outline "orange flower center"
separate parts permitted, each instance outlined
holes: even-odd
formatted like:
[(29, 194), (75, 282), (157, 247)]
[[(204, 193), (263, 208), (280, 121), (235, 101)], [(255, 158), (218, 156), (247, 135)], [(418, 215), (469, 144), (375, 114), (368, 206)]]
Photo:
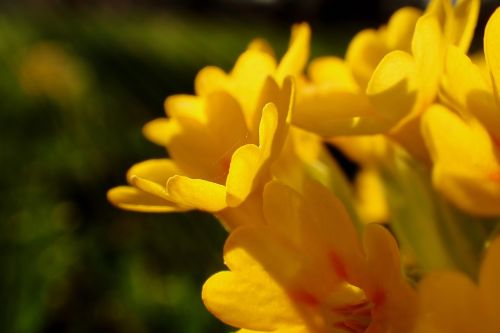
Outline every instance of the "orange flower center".
[[(308, 321), (311, 326), (317, 328), (311, 330), (323, 333), (363, 333), (370, 326), (372, 319), (372, 310), (375, 303), (367, 299), (362, 290), (354, 286), (351, 285), (342, 292), (343, 295), (336, 295), (343, 299), (345, 297), (353, 299), (350, 301), (346, 300), (339, 305), (339, 301), (334, 305), (329, 305), (330, 302), (321, 300), (311, 293), (303, 291), (291, 293), (292, 299), (303, 306), (305, 317), (313, 320)], [(353, 290), (352, 295), (345, 295), (345, 290)]]
[(371, 322), (372, 316), (371, 312), (374, 305), (366, 299), (358, 303), (352, 304), (347, 304), (343, 306), (330, 309), (334, 315), (335, 319), (333, 323), (333, 327), (339, 332), (362, 333), (367, 329)]
[(488, 174), (488, 178), (492, 181), (495, 182), (500, 183), (500, 170), (497, 170), (493, 171)]

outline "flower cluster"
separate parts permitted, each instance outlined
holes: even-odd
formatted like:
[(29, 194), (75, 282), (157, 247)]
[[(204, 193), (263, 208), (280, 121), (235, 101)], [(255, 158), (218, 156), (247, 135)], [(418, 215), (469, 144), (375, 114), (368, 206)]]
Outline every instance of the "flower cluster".
[[(480, 0), (432, 0), (425, 11), (407, 7), (397, 11), (383, 27), (360, 31), (349, 45), (344, 59), (328, 55), (311, 61), (306, 72), (309, 55), (310, 27), (305, 23), (294, 26), (288, 50), (279, 61), (270, 46), (260, 38), (251, 42), (229, 73), (212, 66), (202, 69), (195, 78), (195, 95), (172, 95), (165, 100), (166, 117), (153, 120), (143, 128), (145, 137), (167, 149), (169, 157), (136, 163), (127, 173), (128, 185), (110, 189), (108, 199), (119, 208), (145, 212), (181, 212), (195, 209), (209, 212), (218, 218), (229, 234), (223, 252), (227, 270), (211, 276), (203, 287), (202, 297), (207, 309), (225, 323), (241, 329), (240, 333), (261, 332), (345, 332), (445, 332), (500, 332), (500, 237), (495, 236), (500, 220), (500, 8), (489, 19), (484, 36), (484, 58), (467, 56), (479, 13)], [(360, 166), (355, 181), (350, 183), (324, 145), (332, 144)]]

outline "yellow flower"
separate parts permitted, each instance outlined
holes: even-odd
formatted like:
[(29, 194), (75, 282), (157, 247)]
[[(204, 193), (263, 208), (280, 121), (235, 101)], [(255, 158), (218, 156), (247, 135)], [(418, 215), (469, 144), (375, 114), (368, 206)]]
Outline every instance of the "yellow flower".
[(302, 195), (277, 182), (270, 182), (264, 190), (264, 214), (266, 219), (263, 225), (243, 226), (232, 232), (227, 241), (224, 250), (224, 260), (230, 270), (217, 273), (206, 282), (203, 288), (202, 296), (207, 308), (225, 323), (243, 329), (240, 331), (309, 332), (408, 332), (413, 323), (415, 294), (401, 274), (400, 260), (396, 242), (385, 228), (374, 224), (366, 226), (363, 246), (342, 204), (327, 190), (316, 183), (306, 183)]
[(500, 148), (495, 145), (484, 126), (472, 117), (468, 122), (444, 106), (436, 105), (431, 107), (423, 119), (423, 132), (434, 162), (432, 176), (434, 186), (458, 207), (470, 213), (480, 215), (500, 215), (500, 207)]
[[(165, 146), (168, 150), (170, 158), (150, 160), (136, 164), (127, 172), (127, 180), (132, 186), (117, 187), (108, 192), (109, 200), (121, 208), (149, 212), (164, 212), (197, 209), (213, 212), (224, 212), (227, 218), (233, 214), (232, 208), (241, 206), (256, 190), (261, 189), (270, 178), (270, 170), (273, 162), (278, 158), (287, 135), (294, 97), (292, 81), (285, 77), (298, 75), (307, 61), (310, 33), (309, 27), (304, 23), (293, 28), (290, 47), (278, 65), (263, 42), (256, 41), (251, 43), (248, 50), (239, 57), (232, 71), (228, 74), (215, 67), (206, 67), (199, 72), (195, 80), (196, 95), (174, 95), (166, 99), (165, 108), (169, 118), (161, 118), (148, 123), (144, 129), (145, 136), (155, 143)], [(241, 208), (246, 211), (256, 211), (253, 203)], [(232, 228), (231, 221), (226, 227)]]
[(415, 333), (468, 333), (472, 332), (495, 333), (500, 331), (500, 282), (500, 237), (496, 237), (489, 247), (480, 269), (479, 280), (477, 284), (472, 281), (466, 276), (458, 272), (447, 271), (430, 273), (420, 282), (418, 290), (419, 304), (419, 313)]
[(465, 50), (467, 49), (475, 27), (479, 6), (479, 0), (469, 0), (459, 1), (453, 8), (449, 0), (434, 0), (423, 15), (419, 10), (406, 7), (396, 12), (386, 25), (377, 30), (369, 29), (362, 31), (354, 37), (348, 48), (345, 61), (335, 57), (325, 57), (317, 59), (311, 63), (309, 70), (310, 81), (298, 89), (297, 109), (293, 120), (294, 124), (324, 136), (370, 134), (386, 133), (399, 142), (414, 155), (423, 159), (427, 157), (419, 131), (419, 116), (436, 98), (446, 43), (455, 43)]
[(485, 78), (480, 68), (473, 64), (469, 58), (458, 49), (452, 46), (448, 47), (442, 86), (442, 98), (449, 107), (456, 110), (458, 114), (443, 106), (433, 106), (424, 117), (422, 125), (424, 136), (433, 160), (433, 183), (446, 197), (463, 210), (476, 215), (491, 216), (500, 215), (500, 108), (498, 91), (500, 79), (500, 44), (497, 39), (500, 32), (500, 10), (497, 10), (489, 20), (485, 33), (485, 52), (487, 64), (492, 80)]
[[(289, 48), (278, 65), (269, 46), (263, 41), (259, 39), (252, 41), (245, 52), (239, 57), (230, 73), (226, 73), (220, 68), (213, 66), (207, 66), (198, 73), (195, 79), (195, 100), (199, 101), (214, 92), (225, 91), (237, 100), (242, 109), (247, 126), (251, 132), (257, 129), (259, 125), (259, 104), (261, 100), (262, 88), (266, 80), (270, 75), (280, 86), (287, 76), (297, 77), (301, 74), (309, 58), (310, 28), (306, 23), (293, 25)], [(161, 128), (156, 129), (153, 124), (145, 127), (145, 135), (154, 142), (165, 146), (164, 134)], [(177, 95), (167, 98), (165, 105), (167, 113), (172, 113), (169, 109), (169, 103), (183, 95)], [(160, 118), (165, 124), (166, 118)]]
[(203, 100), (197, 101), (201, 104), (197, 109), (184, 100), (185, 96), (179, 96), (169, 109), (171, 113), (170, 126), (174, 121), (176, 133), (171, 136), (168, 146), (171, 159), (150, 160), (136, 164), (127, 172), (127, 180), (135, 187), (119, 187), (111, 190), (108, 194), (111, 201), (122, 208), (143, 211), (176, 211), (190, 209), (198, 209), (214, 212), (219, 211), (229, 206), (238, 206), (246, 199), (255, 187), (262, 186), (262, 182), (269, 177), (269, 164), (279, 153), (287, 132), (287, 118), (292, 106), (292, 81), (286, 80), (281, 88), (269, 77), (263, 89), (264, 100), (257, 140), (253, 139), (244, 121), (242, 111), (236, 100), (224, 91), (218, 91), (211, 94)]

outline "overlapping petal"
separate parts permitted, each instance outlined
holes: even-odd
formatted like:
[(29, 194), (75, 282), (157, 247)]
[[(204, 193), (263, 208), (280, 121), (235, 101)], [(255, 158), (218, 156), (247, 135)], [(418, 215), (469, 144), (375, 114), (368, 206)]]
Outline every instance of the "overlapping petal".
[(231, 271), (218, 273), (207, 281), (203, 289), (203, 299), (209, 310), (228, 324), (246, 329), (264, 331), (278, 331), (299, 330), (319, 332), (342, 332), (350, 326), (368, 332), (406, 331), (413, 323), (414, 295), (402, 276), (396, 244), (388, 232), (381, 227), (373, 225), (367, 228), (363, 247), (350, 220), (341, 203), (328, 191), (317, 183), (307, 183), (301, 194), (278, 182), (271, 182), (266, 187), (264, 194), (264, 208), (265, 224), (261, 226), (243, 226), (232, 232), (227, 241), (224, 250), (225, 263)]
[[(213, 212), (221, 211), (229, 206), (233, 207), (241, 205), (254, 190), (263, 188), (264, 183), (271, 177), (271, 161), (278, 159), (288, 131), (289, 114), (293, 106), (293, 82), (287, 78), (280, 87), (272, 78), (267, 78), (263, 84), (261, 97), (257, 102), (264, 105), (260, 114), (260, 123), (257, 143), (252, 142), (240, 105), (230, 94), (224, 91), (215, 91), (206, 96), (201, 104), (191, 97), (180, 96), (167, 101), (168, 106), (172, 107), (176, 116), (168, 121), (178, 121), (178, 132), (170, 138), (168, 147), (171, 159), (152, 160), (140, 163), (130, 169), (127, 176), (130, 183), (142, 191), (165, 200), (167, 206), (197, 209)], [(129, 209), (135, 208), (130, 203), (134, 196), (115, 195), (116, 193), (110, 196), (112, 202), (120, 206), (126, 204)], [(141, 211), (148, 202), (144, 198), (140, 205)], [(195, 105), (195, 109), (190, 109), (190, 105)], [(196, 115), (203, 111), (204, 116)]]
[(493, 215), (500, 214), (500, 176), (499, 149), (495, 145), (488, 133), (481, 124), (473, 119), (466, 121), (443, 106), (435, 105), (428, 110), (423, 119), (423, 132), (434, 162), (433, 181), (436, 188), (444, 193), (446, 197), (459, 207), (471, 213), (482, 215)]
[(489, 83), (482, 74), (480, 69), (464, 54), (457, 47), (449, 46), (447, 53), (445, 65), (445, 71), (441, 83), (441, 94), (444, 102), (452, 107), (464, 117), (468, 119), (472, 117), (476, 118), (495, 136), (500, 137), (500, 123), (498, 120), (500, 116), (500, 110), (497, 106), (492, 88)]
[[(138, 164), (129, 171), (128, 180), (138, 191), (127, 188), (127, 192), (111, 191), (109, 197), (119, 207), (126, 205), (128, 209), (148, 210), (145, 206), (152, 201), (152, 211), (169, 210), (174, 208), (158, 208), (157, 199), (151, 201), (151, 195), (165, 201), (165, 206), (221, 212), (221, 218), (226, 220), (226, 226), (234, 227), (237, 223), (229, 220), (241, 215), (233, 210), (250, 197), (259, 202), (263, 199), (252, 195), (252, 191), (262, 191), (265, 182), (272, 178), (271, 168), (274, 161), (279, 158), (287, 137), (294, 100), (294, 89), (292, 81), (288, 76), (299, 76), (308, 59), (310, 34), (309, 26), (304, 23), (293, 26), (289, 49), (280, 61), (276, 61), (268, 43), (262, 40), (254, 41), (238, 59), (229, 74), (214, 66), (206, 67), (199, 72), (195, 80), (195, 95), (180, 94), (168, 97), (165, 102), (165, 108), (168, 118), (159, 118), (147, 124), (143, 130), (146, 137), (153, 142), (166, 147), (170, 158), (169, 162), (150, 161)], [(248, 211), (248, 207), (257, 208), (256, 204), (246, 204), (242, 211)], [(162, 170), (166, 163), (173, 168)], [(136, 207), (133, 203), (134, 197), (139, 201)], [(137, 194), (142, 192), (146, 195), (143, 199)]]
[[(500, 9), (497, 9), (492, 15), (489, 20), (486, 27), (484, 37), (484, 50), (487, 64), (492, 78), (493, 86), (498, 108), (500, 109), (500, 44), (498, 39), (498, 35), (500, 32)], [(500, 110), (497, 114), (500, 114)]]
[(448, 0), (432, 0), (428, 6), (426, 12), (437, 16), (443, 29), (446, 39), (452, 44), (456, 45), (463, 52), (467, 52), (471, 43), (477, 22), (480, 6), (480, 0), (462, 0), (456, 1), (454, 5)]
[(107, 194), (108, 200), (120, 208), (127, 210), (142, 212), (158, 213), (175, 212), (188, 210), (188, 208), (179, 206), (175, 203), (163, 200), (156, 196), (147, 193), (131, 186), (119, 186), (110, 190)]
[(299, 90), (297, 108), (294, 117), (294, 124), (323, 136), (330, 137), (336, 135), (387, 134), (409, 151), (414, 156), (425, 161), (428, 157), (420, 131), (420, 116), (436, 99), (439, 83), (443, 69), (446, 44), (455, 44), (465, 51), (468, 47), (477, 21), (479, 0), (463, 0), (454, 5), (449, 0), (433, 0), (424, 14), (416, 9), (405, 7), (396, 12), (386, 25), (377, 30), (371, 29), (364, 30), (354, 37), (349, 46), (343, 67), (335, 58), (324, 58), (312, 63), (310, 71), (310, 81)]

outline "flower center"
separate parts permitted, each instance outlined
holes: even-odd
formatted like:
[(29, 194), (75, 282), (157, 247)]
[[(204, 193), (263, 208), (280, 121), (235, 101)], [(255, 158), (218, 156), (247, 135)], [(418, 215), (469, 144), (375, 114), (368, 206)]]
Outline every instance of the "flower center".
[(371, 309), (373, 308), (373, 304), (369, 301), (365, 299), (358, 303), (352, 304), (348, 304), (338, 307), (332, 308), (331, 310), (334, 315), (335, 319), (333, 326), (337, 331), (342, 332), (361, 333), (365, 331), (371, 322)]
[(296, 291), (291, 293), (292, 299), (303, 307), (304, 312), (303, 314), (311, 327), (311, 331), (325, 333), (363, 333), (370, 325), (372, 321), (372, 310), (374, 306), (378, 301), (368, 299), (362, 289), (345, 282), (338, 286), (335, 291), (326, 298), (318, 297), (307, 291)]
[(497, 170), (493, 171), (488, 174), (488, 178), (492, 181), (495, 182), (500, 183), (500, 170)]

